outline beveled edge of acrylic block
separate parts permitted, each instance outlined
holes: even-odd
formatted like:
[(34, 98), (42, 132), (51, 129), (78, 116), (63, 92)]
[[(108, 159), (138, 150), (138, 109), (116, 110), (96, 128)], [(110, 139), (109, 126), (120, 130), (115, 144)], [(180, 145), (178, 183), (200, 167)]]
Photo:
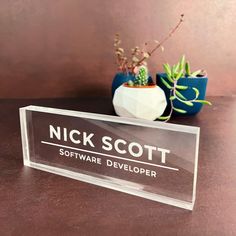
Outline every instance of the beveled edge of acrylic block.
[[(94, 113), (84, 112), (62, 109), (53, 108), (38, 106), (30, 105), (19, 109), (20, 117), (21, 134), (23, 155), (24, 161), (24, 165), (56, 174), (83, 181), (89, 183), (112, 189), (131, 194), (137, 196), (143, 197), (147, 199), (156, 201), (164, 203), (189, 210), (193, 210), (193, 208), (195, 203), (196, 195), (197, 171), (198, 167), (198, 155), (199, 147), (200, 127), (166, 123), (158, 121), (150, 121), (132, 118), (125, 118), (114, 116)], [(166, 130), (183, 132), (187, 133), (196, 134), (196, 142), (195, 159), (194, 168), (193, 189), (192, 202), (187, 202), (167, 197), (161, 195), (144, 192), (139, 192), (121, 185), (116, 184), (111, 182), (107, 182), (98, 178), (75, 172), (61, 169), (61, 168), (52, 167), (41, 164), (35, 163), (30, 161), (29, 151), (29, 147), (26, 118), (26, 111), (31, 111), (42, 112), (61, 115), (92, 119), (126, 124), (137, 125), (145, 127), (153, 128), (157, 128)]]
[(20, 121), (21, 135), (22, 147), (23, 157), (24, 165), (29, 166), (30, 161), (29, 148), (28, 136), (27, 127), (26, 110), (28, 109), (21, 108), (19, 109)]

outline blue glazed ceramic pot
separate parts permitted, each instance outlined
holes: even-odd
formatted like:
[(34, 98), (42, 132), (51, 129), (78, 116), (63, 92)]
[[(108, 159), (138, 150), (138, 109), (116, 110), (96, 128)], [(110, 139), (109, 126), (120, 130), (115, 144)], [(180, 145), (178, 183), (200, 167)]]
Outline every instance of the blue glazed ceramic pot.
[[(190, 100), (195, 98), (195, 93), (193, 89), (190, 89), (193, 87), (197, 88), (199, 91), (199, 95), (198, 100), (204, 100), (205, 98), (208, 79), (207, 77), (195, 77), (193, 78), (180, 78), (178, 81), (178, 85), (188, 86), (189, 88), (189, 89), (181, 91), (182, 95), (186, 97), (189, 101)], [(185, 110), (187, 113), (180, 115), (195, 115), (196, 114), (201, 110), (203, 105), (200, 103), (195, 103), (192, 107), (185, 104), (175, 99), (173, 102), (174, 107)], [(168, 82), (167, 75), (164, 73), (158, 73), (156, 76), (156, 81), (157, 85), (163, 89), (165, 93), (167, 100), (168, 104), (165, 113), (167, 115), (171, 108), (169, 99), (170, 95), (170, 91), (162, 82), (160, 78), (161, 77)], [(175, 116), (180, 114), (174, 111)]]
[(116, 89), (124, 83), (129, 82), (127, 81), (131, 80), (133, 81), (135, 77), (131, 73), (125, 74), (121, 72), (119, 73), (117, 73), (114, 78), (112, 84), (112, 98), (114, 94)]
[[(114, 96), (115, 90), (123, 84), (129, 81), (130, 80), (132, 80), (132, 82), (135, 78), (136, 77), (132, 74), (131, 73), (125, 74), (121, 72), (119, 73), (117, 73), (114, 78), (112, 84), (112, 97)], [(148, 80), (150, 84), (151, 82), (152, 84), (152, 78), (149, 76)]]

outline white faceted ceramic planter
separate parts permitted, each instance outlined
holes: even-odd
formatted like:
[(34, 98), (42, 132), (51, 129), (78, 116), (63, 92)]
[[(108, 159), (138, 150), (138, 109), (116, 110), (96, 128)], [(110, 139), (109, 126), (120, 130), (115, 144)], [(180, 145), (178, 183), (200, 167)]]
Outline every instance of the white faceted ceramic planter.
[(132, 87), (127, 86), (123, 85), (116, 89), (113, 99), (113, 104), (116, 114), (122, 117), (127, 117), (144, 119), (149, 120), (154, 120), (162, 115), (167, 105), (165, 94), (163, 90), (160, 87), (156, 86)]

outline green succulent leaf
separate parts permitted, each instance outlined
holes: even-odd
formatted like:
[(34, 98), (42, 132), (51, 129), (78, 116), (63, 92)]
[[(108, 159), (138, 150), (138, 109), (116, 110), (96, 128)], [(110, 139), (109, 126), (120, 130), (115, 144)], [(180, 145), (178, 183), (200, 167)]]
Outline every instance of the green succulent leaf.
[(185, 55), (183, 55), (180, 60), (180, 68), (183, 69), (184, 69), (185, 61)]
[(181, 90), (185, 90), (188, 89), (188, 86), (176, 85), (176, 88)]
[(175, 69), (177, 65), (174, 64), (172, 67), (173, 74), (176, 70)]
[(188, 75), (192, 76), (190, 77), (195, 77), (202, 72), (200, 71), (202, 70), (198, 70)]
[(208, 105), (212, 105), (212, 103), (208, 101), (204, 100), (195, 100), (194, 102), (202, 103), (203, 104)]
[(175, 76), (175, 70), (174, 70), (176, 65), (173, 65), (171, 68), (171, 74), (174, 79)]
[(193, 87), (192, 89), (195, 91), (196, 97), (197, 99), (199, 95), (199, 90), (197, 88)]
[(166, 120), (170, 118), (170, 116), (160, 116), (162, 117), (158, 117), (157, 119), (162, 120)]
[(194, 104), (192, 102), (188, 101), (180, 101), (187, 105), (192, 107)]
[(167, 76), (167, 78), (170, 83), (174, 83), (174, 80), (169, 76)]
[(169, 89), (172, 89), (171, 85), (169, 85), (169, 83), (165, 81), (166, 80), (161, 77), (161, 80), (164, 85)]
[(178, 72), (180, 67), (180, 63), (178, 62), (174, 67), (174, 76), (177, 75)]
[(175, 92), (176, 94), (180, 99), (187, 100), (180, 92), (176, 90)]
[(175, 79), (176, 80), (180, 79), (183, 75), (183, 69), (181, 69), (176, 76)]
[(191, 72), (190, 71), (190, 66), (189, 62), (186, 62), (185, 65), (185, 70), (186, 76), (190, 76)]
[(173, 107), (173, 110), (177, 111), (175, 112), (183, 113), (183, 114), (187, 112), (185, 110)]
[(171, 78), (171, 74), (172, 76), (171, 72), (171, 68), (169, 64), (167, 63), (165, 64), (163, 64), (164, 69), (167, 75), (167, 76)]
[(177, 98), (174, 96), (170, 96), (169, 100), (171, 100), (171, 101)]

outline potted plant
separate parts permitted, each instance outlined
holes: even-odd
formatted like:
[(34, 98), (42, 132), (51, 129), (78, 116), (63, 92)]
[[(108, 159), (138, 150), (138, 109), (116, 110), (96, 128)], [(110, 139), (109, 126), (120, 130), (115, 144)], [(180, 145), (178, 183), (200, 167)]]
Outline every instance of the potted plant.
[[(114, 94), (116, 89), (124, 83), (129, 81), (130, 79), (131, 81), (135, 80), (135, 76), (134, 69), (143, 65), (147, 67), (147, 63), (146, 60), (153, 55), (153, 54), (157, 49), (161, 48), (162, 52), (164, 50), (163, 45), (175, 32), (179, 27), (183, 21), (183, 19), (184, 15), (182, 14), (179, 21), (173, 29), (169, 32), (167, 36), (162, 39), (161, 42), (155, 40), (151, 43), (155, 44), (152, 46), (150, 46), (151, 42), (146, 42), (141, 48), (137, 46), (136, 47), (131, 49), (131, 57), (129, 58), (126, 56), (125, 51), (121, 46), (121, 40), (119, 34), (115, 34), (114, 45), (115, 52), (116, 58), (116, 63), (118, 67), (118, 71), (119, 71), (115, 76), (112, 83), (112, 97)], [(150, 76), (149, 77), (149, 82), (153, 81), (152, 80)]]
[(113, 99), (113, 104), (116, 114), (123, 117), (130, 117), (143, 119), (150, 120), (154, 120), (162, 115), (167, 105), (166, 98), (163, 90), (159, 87), (152, 83), (148, 79), (148, 71), (146, 66), (135, 67), (134, 72), (136, 75), (134, 80), (130, 80), (122, 85), (116, 89)]
[(198, 70), (194, 72), (190, 72), (190, 64), (185, 59), (183, 55), (179, 62), (171, 67), (168, 63), (162, 65), (163, 66), (165, 73), (161, 73), (157, 74), (157, 84), (164, 90), (167, 100), (168, 104), (164, 116), (159, 119), (165, 120), (169, 120), (172, 114), (176, 114), (191, 115), (197, 114), (201, 109), (204, 103), (205, 104), (211, 105), (211, 103), (205, 100), (206, 88), (208, 79), (204, 70)]

